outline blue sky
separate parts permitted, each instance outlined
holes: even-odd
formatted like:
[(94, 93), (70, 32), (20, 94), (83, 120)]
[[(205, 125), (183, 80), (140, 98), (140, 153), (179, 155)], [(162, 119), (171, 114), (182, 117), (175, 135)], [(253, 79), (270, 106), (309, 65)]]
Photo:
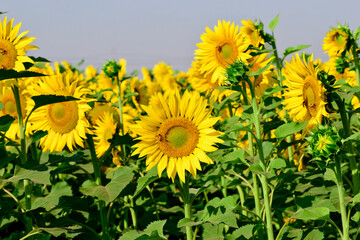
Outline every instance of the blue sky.
[[(175, 69), (187, 71), (190, 66), (194, 56), (194, 51), (206, 26), (213, 28), (217, 23), (218, 19), (234, 22), (241, 26), (241, 20), (261, 20), (265, 26), (279, 13), (280, 19), (275, 31), (279, 51), (283, 52), (286, 47), (295, 46), (301, 44), (313, 45), (305, 51), (314, 54), (314, 58), (328, 59), (322, 50), (322, 41), (329, 29), (339, 23), (349, 25), (353, 31), (360, 25), (360, 1), (312, 0), (293, 1), (289, 0), (222, 0), (185, 0), (181, 1), (161, 0), (134, 0), (130, 1), (118, 0), (64, 0), (60, 1), (38, 0), (33, 1), (25, 0), (2, 0), (0, 11), (7, 11), (8, 18), (14, 18), (15, 23), (23, 22), (20, 31), (29, 31), (28, 35), (38, 38), (32, 43), (41, 49), (29, 51), (28, 55), (44, 57), (52, 61), (59, 61), (66, 60), (74, 65), (84, 58), (83, 67), (90, 64), (99, 69), (108, 60), (126, 58), (128, 71), (140, 70), (142, 66), (152, 68), (158, 61), (163, 61), (169, 64)], [(1, 20), (6, 15), (0, 15)]]

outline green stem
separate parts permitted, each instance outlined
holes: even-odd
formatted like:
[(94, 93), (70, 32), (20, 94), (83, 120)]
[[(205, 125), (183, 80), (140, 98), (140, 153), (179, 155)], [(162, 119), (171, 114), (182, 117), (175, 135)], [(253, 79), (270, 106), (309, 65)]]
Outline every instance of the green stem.
[[(115, 80), (117, 84), (118, 90), (118, 99), (119, 117), (119, 123), (121, 131), (121, 134), (122, 136), (125, 135), (124, 130), (123, 113), (123, 108), (121, 94), (121, 83), (117, 76), (116, 78), (115, 76)], [(122, 147), (123, 155), (123, 160), (127, 159), (126, 158), (126, 147), (123, 143)]]
[(343, 183), (342, 178), (341, 167), (341, 163), (339, 158), (335, 157), (336, 167), (337, 185), (339, 197), (340, 212), (341, 212), (342, 225), (343, 233), (342, 240), (349, 240), (349, 227), (347, 215), (345, 202), (344, 195)]
[[(25, 130), (23, 120), (22, 110), (20, 96), (19, 88), (17, 86), (17, 78), (16, 80), (16, 84), (12, 85), (12, 90), (14, 95), (16, 106), (17, 111), (19, 128), (20, 138), (20, 148), (21, 146), (20, 156), (22, 164), (26, 164), (27, 162), (27, 154), (26, 147)], [(27, 179), (24, 180), (25, 196), (25, 204), (26, 210), (30, 210), (31, 208), (31, 182)], [(27, 232), (31, 231), (32, 227), (32, 219), (27, 216), (25, 216), (26, 226), (26, 230)]]
[[(271, 207), (269, 199), (269, 189), (267, 181), (265, 175), (261, 175), (260, 179), (262, 186), (264, 201), (265, 208), (266, 224), (268, 239), (269, 240), (273, 240), (274, 238), (273, 228), (272, 223), (272, 218)], [(259, 163), (262, 168), (265, 172), (266, 171), (266, 167), (264, 155), (261, 138), (262, 134), (260, 126), (260, 112), (257, 105), (256, 99), (254, 93), (252, 97), (252, 105), (254, 116), (254, 121), (256, 133), (258, 152), (260, 159)]]
[[(94, 170), (95, 180), (96, 184), (100, 186), (102, 185), (101, 178), (101, 174), (99, 164), (99, 162), (97, 158), (94, 145), (93, 138), (91, 134), (87, 134), (87, 141), (88, 143), (91, 156), (92, 163)], [(99, 206), (100, 212), (100, 217), (102, 229), (102, 235), (103, 239), (108, 240), (110, 239), (109, 232), (109, 228), (107, 218), (106, 209), (105, 204), (103, 200), (97, 200), (97, 205)]]
[(132, 221), (134, 229), (138, 228), (137, 227), (137, 220), (136, 213), (134, 208), (134, 204), (133, 197), (131, 196), (129, 196), (130, 204), (130, 212), (132, 219)]
[(353, 57), (354, 57), (355, 70), (356, 74), (357, 86), (360, 86), (360, 73), (359, 64), (359, 60), (357, 52), (357, 48), (356, 41), (354, 40), (352, 48)]
[[(191, 220), (191, 206), (189, 190), (189, 181), (188, 177), (187, 177), (184, 184), (182, 189), (184, 201), (184, 208), (185, 218)], [(187, 240), (192, 240), (192, 227), (190, 226), (186, 226), (186, 234)]]
[[(257, 176), (257, 174), (253, 173), (252, 172), (253, 186), (253, 191), (255, 203), (255, 211), (257, 215), (261, 218), (261, 210), (259, 192), (259, 186)], [(254, 156), (253, 135), (249, 132), (247, 132), (248, 139), (249, 143), (249, 152), (250, 156)], [(243, 82), (242, 83), (243, 92), (246, 92), (246, 84), (247, 83)], [(249, 103), (247, 97), (248, 96), (244, 96), (244, 102), (247, 106)], [(249, 125), (249, 121), (247, 121), (247, 125)]]
[[(354, 148), (352, 142), (353, 141), (347, 141), (346, 144), (348, 150), (351, 154), (351, 156), (349, 156), (349, 160), (352, 176), (353, 187), (354, 195), (355, 195), (359, 192), (360, 188), (359, 184), (360, 180), (359, 176), (359, 172), (356, 161), (354, 152)], [(335, 95), (335, 100), (338, 106), (345, 135), (344, 138), (348, 138), (351, 134), (350, 124), (349, 123), (345, 107), (344, 101), (337, 95)]]
[[(277, 49), (275, 40), (270, 43), (274, 51), (274, 54), (276, 66), (278, 76), (278, 80), (280, 87), (283, 87), (282, 78), (283, 78), (282, 73), (282, 64), (279, 58)], [(293, 155), (293, 151), (292, 146), (290, 146), (286, 149), (288, 149), (289, 159), (289, 163), (293, 164), (294, 162)], [(286, 139), (286, 140), (289, 144), (291, 141), (291, 136), (287, 136)], [(284, 108), (284, 116), (287, 116), (286, 110)], [(282, 90), (281, 92), (283, 97), (283, 95), (284, 91)], [(287, 122), (286, 119), (285, 117), (285, 122)], [(274, 38), (274, 34), (272, 34), (273, 36)]]
[(219, 177), (221, 178), (221, 185), (222, 191), (224, 198), (227, 197), (227, 189), (225, 184), (225, 180), (224, 176)]

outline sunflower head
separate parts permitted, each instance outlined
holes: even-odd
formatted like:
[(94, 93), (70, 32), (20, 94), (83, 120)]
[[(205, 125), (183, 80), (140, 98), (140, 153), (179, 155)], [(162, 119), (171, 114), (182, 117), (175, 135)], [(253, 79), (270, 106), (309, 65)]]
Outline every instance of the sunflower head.
[(341, 139), (336, 128), (328, 126), (319, 125), (317, 129), (312, 131), (311, 130), (310, 136), (306, 138), (309, 143), (309, 147), (308, 149), (309, 151), (314, 157), (319, 158), (325, 158), (325, 159), (329, 158), (335, 154), (337, 153), (341, 146)]
[(326, 35), (326, 36), (323, 41), (323, 50), (331, 57), (337, 57), (341, 55), (347, 49), (350, 35), (350, 32), (347, 26), (338, 26), (338, 28), (332, 28)]
[(265, 42), (261, 35), (260, 30), (260, 25), (257, 24), (250, 20), (243, 20), (240, 22), (244, 25), (241, 27), (240, 28), (240, 33), (242, 33), (250, 39), (251, 45), (256, 46), (254, 47), (259, 47), (265, 44)]
[(318, 69), (314, 68), (313, 60), (311, 55), (306, 61), (305, 56), (301, 59), (298, 54), (290, 62), (285, 65), (284, 73), (285, 79), (283, 83), (286, 88), (285, 90), (283, 103), (289, 115), (294, 121), (299, 122), (309, 121), (309, 127), (314, 127), (321, 123), (322, 116), (329, 116), (325, 108), (326, 103), (325, 96), (326, 90), (318, 77)]
[(121, 65), (116, 62), (115, 60), (110, 60), (112, 61), (107, 61), (105, 65), (103, 67), (103, 71), (108, 78), (113, 79), (113, 78), (118, 76), (118, 74), (121, 69)]
[(12, 19), (8, 22), (6, 16), (1, 24), (0, 20), (0, 69), (7, 69), (5, 70), (13, 69), (19, 71), (25, 70), (24, 62), (34, 63), (32, 59), (26, 56), (24, 56), (28, 50), (37, 49), (37, 47), (29, 44), (36, 38), (32, 37), (28, 37), (25, 35), (29, 32), (27, 31), (19, 34), (19, 30), (22, 23), (20, 23), (13, 27), (13, 23), (14, 19)]
[(217, 122), (218, 118), (212, 118), (207, 107), (207, 101), (196, 92), (192, 93), (186, 91), (182, 97), (177, 92), (170, 95), (166, 100), (162, 94), (156, 95), (154, 100), (145, 110), (149, 116), (141, 116), (139, 121), (130, 128), (138, 135), (140, 142), (134, 145), (136, 149), (133, 153), (133, 155), (139, 154), (140, 157), (147, 155), (146, 163), (148, 171), (156, 165), (157, 165), (159, 177), (165, 168), (167, 170), (167, 174), (173, 181), (177, 173), (181, 181), (185, 182), (185, 170), (190, 172), (196, 178), (196, 171), (201, 169), (200, 162), (204, 162), (210, 164), (214, 162), (204, 153), (214, 151), (217, 149), (213, 144), (223, 142), (218, 137), (222, 134), (211, 127)]
[(224, 82), (226, 69), (231, 64), (238, 60), (246, 62), (246, 59), (251, 57), (249, 54), (245, 53), (250, 44), (250, 40), (245, 36), (239, 32), (239, 27), (232, 23), (218, 20), (218, 26), (214, 26), (214, 31), (207, 27), (205, 33), (201, 35), (202, 42), (196, 45), (200, 49), (195, 50), (195, 59), (199, 60), (201, 65), (200, 70), (206, 77), (211, 74), (212, 82), (219, 82), (220, 86)]

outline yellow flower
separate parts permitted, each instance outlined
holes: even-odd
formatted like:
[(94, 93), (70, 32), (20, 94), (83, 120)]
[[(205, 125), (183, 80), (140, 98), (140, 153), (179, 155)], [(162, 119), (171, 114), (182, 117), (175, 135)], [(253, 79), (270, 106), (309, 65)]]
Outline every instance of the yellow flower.
[(94, 127), (94, 144), (97, 157), (99, 158), (104, 155), (106, 151), (107, 151), (111, 144), (108, 140), (112, 139), (112, 138), (116, 131), (117, 124), (112, 114), (108, 112), (104, 112), (96, 121)]
[[(71, 152), (77, 145), (84, 148), (84, 139), (86, 139), (86, 133), (92, 133), (89, 129), (90, 125), (85, 116), (85, 113), (91, 108), (87, 103), (85, 96), (90, 92), (79, 83), (81, 83), (81, 79), (76, 79), (76, 75), (71, 72), (65, 72), (62, 74), (58, 73), (55, 75), (43, 77), (35, 84), (31, 88), (31, 92), (33, 96), (40, 95), (55, 95), (72, 96), (81, 100), (62, 102), (46, 105), (35, 110), (32, 114), (29, 120), (32, 124), (32, 130), (39, 130), (48, 131), (48, 134), (39, 141), (43, 151), (62, 151), (66, 145)], [(29, 104), (29, 109), (33, 109), (34, 103)]]
[(200, 49), (195, 50), (195, 59), (199, 60), (201, 65), (200, 69), (200, 73), (204, 74), (205, 77), (211, 75), (211, 82), (222, 85), (225, 79), (226, 68), (237, 60), (245, 62), (251, 56), (245, 52), (250, 44), (250, 40), (245, 36), (239, 33), (239, 26), (236, 26), (232, 23), (218, 20), (218, 26), (215, 26), (214, 31), (207, 27), (205, 33), (201, 35), (202, 42), (196, 45)]
[(326, 35), (326, 36), (323, 41), (324, 42), (323, 46), (323, 50), (331, 57), (335, 57), (340, 56), (342, 52), (346, 49), (347, 40), (348, 38), (348, 34), (344, 31), (340, 29), (334, 28), (333, 27)]
[(140, 80), (136, 77), (133, 77), (130, 82), (130, 88), (132, 93), (136, 93), (137, 94), (136, 96), (132, 96), (132, 100), (135, 105), (135, 106), (139, 111), (143, 111), (142, 109), (142, 105), (148, 105), (149, 101), (149, 97), (147, 94), (147, 90), (146, 85), (144, 81), (138, 81)]
[(86, 78), (84, 79), (89, 80), (95, 78), (97, 74), (97, 70), (91, 65), (90, 65), (86, 67), (85, 72)]
[(244, 25), (241, 27), (240, 28), (240, 33), (242, 33), (250, 39), (251, 45), (258, 47), (265, 44), (264, 39), (261, 37), (260, 32), (258, 29), (256, 29), (254, 22), (250, 20), (243, 20), (240, 22)]
[(32, 59), (26, 56), (24, 56), (27, 50), (37, 49), (39, 48), (33, 45), (29, 45), (36, 37), (29, 37), (25, 36), (29, 31), (23, 32), (18, 35), (21, 24), (20, 23), (13, 27), (13, 23), (14, 19), (12, 19), (7, 23), (7, 17), (5, 17), (2, 24), (0, 20), (0, 69), (7, 69), (5, 70), (13, 69), (17, 71), (21, 71), (26, 70), (23, 63), (27, 62), (34, 63)]
[(313, 61), (313, 55), (306, 61), (304, 56), (302, 61), (297, 53), (290, 62), (286, 62), (285, 68), (283, 72), (286, 79), (284, 80), (283, 84), (287, 87), (285, 90), (283, 103), (291, 118), (296, 122), (302, 122), (310, 120), (308, 126), (311, 128), (321, 123), (322, 116), (328, 117), (325, 107), (325, 89), (320, 81), (317, 77), (318, 70), (314, 68)]
[(163, 62), (160, 62), (154, 66), (153, 71), (154, 78), (158, 81), (161, 82), (164, 77), (173, 75), (173, 71), (171, 67)]
[(187, 92), (187, 90), (181, 98), (178, 92), (170, 96), (167, 102), (162, 94), (156, 95), (158, 104), (152, 104), (144, 109), (149, 116), (141, 116), (139, 121), (130, 127), (134, 133), (138, 134), (140, 142), (134, 145), (136, 149), (133, 153), (133, 155), (139, 154), (140, 158), (147, 155), (146, 164), (148, 171), (156, 165), (160, 177), (164, 169), (167, 169), (167, 175), (174, 181), (177, 173), (181, 181), (185, 183), (185, 170), (189, 171), (195, 178), (197, 170), (201, 170), (200, 162), (211, 164), (214, 162), (204, 152), (211, 152), (217, 149), (213, 144), (223, 142), (218, 137), (222, 134), (212, 128), (219, 118), (212, 118), (210, 110), (207, 107), (207, 101), (196, 92)]

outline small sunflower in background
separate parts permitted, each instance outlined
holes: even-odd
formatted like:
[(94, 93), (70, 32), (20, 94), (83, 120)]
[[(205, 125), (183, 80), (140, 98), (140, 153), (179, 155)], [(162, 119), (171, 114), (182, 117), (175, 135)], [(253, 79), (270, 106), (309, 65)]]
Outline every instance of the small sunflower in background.
[[(73, 151), (76, 146), (84, 147), (84, 139), (86, 139), (86, 134), (91, 133), (89, 123), (84, 114), (91, 109), (84, 97), (90, 92), (80, 84), (82, 80), (78, 79), (73, 79), (75, 75), (70, 72), (66, 72), (62, 74), (58, 73), (55, 75), (43, 77), (35, 84), (31, 86), (31, 93), (33, 96), (42, 95), (55, 95), (70, 96), (81, 100), (55, 103), (43, 106), (35, 110), (30, 117), (29, 121), (32, 123), (32, 129), (46, 131), (49, 133), (40, 140), (40, 145), (43, 151), (62, 151), (67, 146), (70, 151)], [(29, 109), (32, 109), (34, 103), (32, 103)]]
[(265, 40), (262, 37), (260, 33), (260, 32), (259, 28), (258, 30), (254, 22), (250, 20), (243, 20), (240, 22), (244, 25), (241, 27), (240, 28), (240, 33), (242, 33), (249, 38), (250, 41), (252, 46), (258, 47), (262, 46), (265, 44)]
[(349, 35), (344, 27), (341, 27), (337, 28), (332, 28), (326, 35), (326, 36), (323, 41), (323, 50), (331, 57), (337, 57), (341, 55), (346, 49), (347, 43), (348, 43)]
[(148, 171), (156, 165), (160, 177), (165, 168), (168, 176), (174, 181), (177, 173), (181, 181), (185, 183), (185, 170), (189, 172), (195, 177), (197, 170), (201, 170), (200, 162), (211, 164), (214, 162), (204, 153), (217, 150), (214, 144), (223, 142), (219, 137), (221, 133), (213, 129), (213, 125), (217, 122), (219, 118), (213, 118), (207, 104), (207, 100), (199, 95), (199, 93), (186, 91), (182, 97), (177, 93), (170, 96), (167, 101), (161, 93), (156, 96), (157, 100), (152, 104), (144, 108), (149, 116), (141, 116), (139, 121), (135, 124), (131, 126), (131, 130), (138, 135), (139, 142), (134, 145), (135, 150), (132, 155), (139, 154), (139, 158), (147, 155), (146, 164)]
[(8, 70), (13, 69), (17, 71), (21, 71), (25, 70), (24, 62), (34, 63), (32, 59), (27, 56), (23, 56), (26, 54), (27, 50), (38, 49), (38, 47), (29, 44), (37, 38), (33, 37), (29, 37), (25, 35), (29, 32), (27, 31), (18, 34), (22, 23), (20, 23), (15, 26), (13, 24), (14, 18), (7, 22), (7, 17), (5, 17), (2, 24), (0, 20), (0, 69)]
[(99, 158), (104, 155), (106, 151), (107, 151), (111, 144), (108, 140), (112, 139), (112, 138), (116, 131), (117, 125), (117, 123), (113, 116), (114, 115), (109, 112), (105, 111), (95, 122), (93, 133), (94, 133), (94, 144), (97, 157)]
[(196, 45), (200, 49), (195, 50), (195, 59), (200, 61), (201, 66), (199, 70), (206, 76), (211, 75), (211, 82), (218, 82), (221, 86), (225, 79), (226, 68), (237, 60), (245, 62), (251, 57), (249, 54), (245, 53), (250, 45), (250, 40), (245, 36), (239, 32), (239, 27), (233, 23), (218, 20), (218, 26), (214, 26), (214, 31), (207, 27), (206, 32), (201, 35), (201, 42)]
[(302, 60), (297, 53), (290, 62), (286, 62), (284, 72), (285, 79), (283, 83), (286, 88), (285, 90), (283, 103), (290, 117), (296, 122), (304, 122), (309, 120), (309, 129), (320, 124), (323, 116), (328, 117), (329, 115), (325, 107), (326, 103), (325, 96), (325, 88), (317, 76), (318, 70), (314, 68), (313, 60), (313, 56), (310, 56), (307, 61), (304, 54)]

